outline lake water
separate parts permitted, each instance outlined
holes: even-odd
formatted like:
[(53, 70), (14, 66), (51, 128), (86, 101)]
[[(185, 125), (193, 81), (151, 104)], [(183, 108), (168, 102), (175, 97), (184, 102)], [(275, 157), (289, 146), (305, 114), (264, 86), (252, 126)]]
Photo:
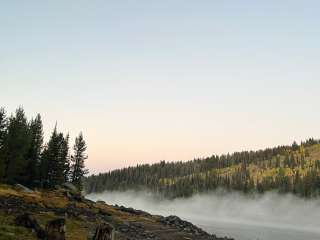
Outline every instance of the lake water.
[(320, 233), (291, 229), (280, 228), (261, 226), (255, 226), (247, 225), (232, 223), (218, 222), (204, 223), (200, 223), (194, 222), (195, 224), (208, 232), (215, 234), (218, 236), (228, 236), (233, 238), (237, 240), (320, 240)]
[(157, 199), (157, 197), (149, 193), (128, 191), (126, 192), (106, 192), (102, 194), (91, 194), (87, 196), (91, 200), (103, 200), (110, 204), (116, 204), (143, 210), (151, 213), (165, 216), (172, 215), (176, 215), (185, 220), (189, 221), (207, 231), (221, 237), (226, 236), (234, 238), (236, 240), (320, 240), (320, 199), (306, 200), (290, 195), (281, 195), (272, 193), (256, 196), (248, 196), (238, 193), (221, 194), (216, 192), (202, 195), (196, 195), (190, 198), (170, 200)]

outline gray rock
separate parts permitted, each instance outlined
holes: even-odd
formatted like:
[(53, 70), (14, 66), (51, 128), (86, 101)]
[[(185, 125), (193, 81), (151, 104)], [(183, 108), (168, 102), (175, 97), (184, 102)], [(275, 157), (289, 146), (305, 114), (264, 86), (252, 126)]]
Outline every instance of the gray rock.
[(65, 183), (63, 183), (62, 186), (63, 187), (69, 190), (74, 191), (76, 191), (74, 192), (78, 191), (77, 187), (71, 183), (67, 182)]
[(15, 184), (15, 188), (18, 190), (30, 193), (34, 192), (34, 191), (23, 185), (19, 184)]

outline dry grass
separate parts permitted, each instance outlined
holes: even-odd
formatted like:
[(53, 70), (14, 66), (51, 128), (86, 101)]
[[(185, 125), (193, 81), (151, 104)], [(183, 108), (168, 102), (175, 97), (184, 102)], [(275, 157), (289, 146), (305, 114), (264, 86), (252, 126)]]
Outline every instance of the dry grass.
[(29, 240), (35, 240), (37, 239), (35, 235), (33, 234), (27, 229), (23, 227), (16, 226), (14, 222), (14, 217), (11, 215), (9, 215), (2, 211), (0, 211), (0, 240), (14, 240), (18, 239)]

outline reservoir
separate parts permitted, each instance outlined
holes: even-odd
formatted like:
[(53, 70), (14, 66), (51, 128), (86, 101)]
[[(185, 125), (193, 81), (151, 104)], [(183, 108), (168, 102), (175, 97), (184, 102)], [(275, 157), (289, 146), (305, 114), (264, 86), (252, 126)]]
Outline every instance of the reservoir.
[(237, 240), (298, 240), (320, 240), (320, 233), (310, 231), (291, 229), (281, 228), (262, 226), (256, 226), (240, 224), (232, 223), (219, 222), (209, 223), (203, 223), (205, 222), (199, 223), (193, 221), (196, 225), (207, 231), (207, 232), (216, 234), (218, 236), (227, 236), (232, 237)]
[(275, 193), (270, 193), (250, 196), (235, 192), (229, 193), (214, 192), (209, 194), (196, 195), (190, 198), (184, 198), (169, 200), (160, 198), (151, 193), (143, 192), (125, 191), (127, 192), (107, 192), (96, 194), (91, 194), (86, 197), (92, 200), (102, 200), (109, 204), (115, 205), (115, 204), (142, 210), (152, 214), (166, 216), (175, 215), (200, 227), (206, 231), (221, 237), (225, 236), (233, 238), (237, 240), (320, 240), (320, 199), (307, 200), (291, 195), (282, 195)]

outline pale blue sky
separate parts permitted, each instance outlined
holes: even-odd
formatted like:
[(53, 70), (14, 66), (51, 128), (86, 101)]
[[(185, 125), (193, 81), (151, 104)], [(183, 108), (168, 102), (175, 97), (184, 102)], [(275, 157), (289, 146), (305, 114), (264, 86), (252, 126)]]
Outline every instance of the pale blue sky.
[(186, 160), (196, 157), (245, 149), (253, 149), (287, 143), (309, 137), (320, 137), (320, 113), (319, 109), (320, 95), (320, 28), (319, 1), (186, 1), (168, 0), (154, 1), (150, 0), (130, 1), (11, 1), (0, 2), (0, 81), (1, 85), (0, 104), (12, 112), (19, 105), (23, 105), (28, 115), (32, 116), (39, 112), (43, 115), (45, 130), (50, 133), (57, 119), (60, 129), (75, 135), (82, 129), (88, 142), (90, 159), (87, 164), (92, 172), (103, 171), (119, 167), (162, 160)]

